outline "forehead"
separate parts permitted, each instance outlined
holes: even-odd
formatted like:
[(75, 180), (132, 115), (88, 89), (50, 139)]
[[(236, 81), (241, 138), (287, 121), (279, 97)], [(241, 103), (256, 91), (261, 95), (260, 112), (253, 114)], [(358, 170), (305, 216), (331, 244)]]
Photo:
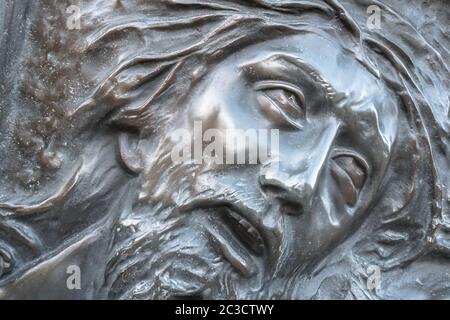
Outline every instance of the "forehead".
[[(233, 55), (220, 64), (216, 71), (220, 73), (229, 73), (235, 71), (239, 71), (239, 67), (248, 64), (256, 63), (267, 64), (270, 57), (277, 53), (286, 54), (305, 62), (308, 65), (324, 79), (332, 85), (334, 90), (345, 94), (349, 96), (356, 93), (363, 94), (365, 97), (378, 95), (385, 89), (381, 82), (362, 64), (358, 60), (354, 52), (348, 48), (343, 46), (346, 45), (331, 36), (317, 30), (317, 32), (309, 32), (291, 36), (287, 36), (253, 45), (246, 48)], [(236, 67), (234, 70), (230, 70), (230, 66)]]

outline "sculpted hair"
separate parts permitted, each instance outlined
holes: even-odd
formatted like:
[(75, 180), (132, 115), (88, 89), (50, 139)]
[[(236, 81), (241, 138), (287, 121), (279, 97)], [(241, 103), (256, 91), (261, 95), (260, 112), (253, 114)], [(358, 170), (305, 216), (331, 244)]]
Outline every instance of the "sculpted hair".
[[(364, 262), (374, 262), (386, 269), (397, 267), (430, 250), (449, 253), (450, 248), (446, 239), (449, 228), (448, 205), (445, 199), (448, 174), (448, 119), (442, 116), (448, 108), (448, 68), (443, 57), (406, 21), (390, 8), (376, 1), (277, 1), (273, 0), (221, 1), (168, 0), (164, 1), (127, 1), (115, 0), (79, 1), (82, 29), (69, 31), (66, 26), (66, 4), (55, 0), (41, 0), (33, 4), (38, 10), (29, 29), (30, 52), (24, 54), (25, 69), (18, 82), (18, 94), (24, 107), (10, 122), (21, 159), (17, 165), (19, 171), (32, 166), (33, 160), (44, 176), (54, 177), (63, 165), (57, 154), (66, 152), (65, 144), (69, 141), (75, 153), (83, 151), (83, 140), (100, 132), (113, 135), (122, 132), (132, 133), (143, 139), (163, 130), (182, 109), (183, 101), (193, 87), (214, 65), (230, 54), (251, 43), (307, 31), (334, 37), (370, 72), (398, 95), (400, 107), (406, 115), (407, 124), (396, 147), (399, 151), (392, 160), (392, 181), (387, 181), (377, 204), (370, 210), (380, 212), (370, 217), (377, 220), (370, 231), (364, 225), (359, 232), (368, 232), (371, 236), (357, 244), (354, 251)], [(64, 173), (66, 184), (52, 195), (26, 203), (0, 202), (0, 230), (11, 227), (19, 216), (42, 212), (63, 201), (68, 193), (79, 183), (82, 164)], [(383, 22), (397, 32), (387, 35), (380, 30), (370, 30), (366, 24), (366, 7), (374, 2), (383, 10)], [(16, 227), (16, 236), (32, 246), (39, 246), (39, 242), (27, 229)], [(12, 260), (12, 249), (3, 251)], [(400, 198), (402, 203), (391, 201), (394, 197)], [(424, 205), (420, 208), (416, 207), (417, 202)]]

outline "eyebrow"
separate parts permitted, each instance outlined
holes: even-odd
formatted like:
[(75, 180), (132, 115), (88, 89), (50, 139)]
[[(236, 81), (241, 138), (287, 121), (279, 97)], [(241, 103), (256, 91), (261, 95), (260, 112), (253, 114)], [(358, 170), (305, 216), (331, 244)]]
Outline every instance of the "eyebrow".
[(251, 66), (255, 66), (267, 64), (268, 61), (274, 61), (278, 60), (284, 62), (286, 62), (294, 66), (302, 71), (311, 78), (314, 83), (320, 85), (324, 89), (325, 95), (330, 101), (335, 102), (338, 98), (340, 99), (342, 95), (332, 86), (330, 82), (323, 77), (314, 67), (298, 57), (284, 53), (276, 53), (255, 62), (245, 63), (239, 66), (240, 70), (249, 75), (250, 75), (256, 71), (252, 70), (250, 74)]

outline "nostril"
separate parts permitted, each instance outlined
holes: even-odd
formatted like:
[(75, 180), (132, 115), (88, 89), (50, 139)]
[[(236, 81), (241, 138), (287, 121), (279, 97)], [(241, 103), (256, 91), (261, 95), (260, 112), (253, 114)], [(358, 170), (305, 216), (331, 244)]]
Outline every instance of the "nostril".
[(274, 185), (267, 185), (260, 187), (266, 196), (273, 199), (277, 199), (280, 204), (280, 210), (283, 215), (298, 216), (302, 214), (304, 210), (303, 205), (299, 202), (293, 201), (288, 199), (288, 195), (285, 189)]
[(260, 187), (264, 194), (265, 194), (269, 197), (277, 198), (282, 197), (282, 195), (286, 192), (283, 188), (273, 185), (264, 185)]
[(280, 210), (283, 215), (298, 216), (302, 214), (304, 210), (303, 211), (303, 207), (300, 203), (288, 202), (282, 202)]

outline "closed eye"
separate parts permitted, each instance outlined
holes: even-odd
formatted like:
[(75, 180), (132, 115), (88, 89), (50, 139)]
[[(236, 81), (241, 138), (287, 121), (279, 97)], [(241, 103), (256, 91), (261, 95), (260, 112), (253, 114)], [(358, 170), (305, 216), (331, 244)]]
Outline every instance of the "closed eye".
[(294, 86), (285, 82), (277, 81), (262, 81), (255, 84), (254, 88), (257, 92), (257, 99), (261, 110), (270, 121), (281, 127), (287, 127), (299, 129), (303, 128), (302, 123), (306, 118), (305, 98), (301, 90)]

